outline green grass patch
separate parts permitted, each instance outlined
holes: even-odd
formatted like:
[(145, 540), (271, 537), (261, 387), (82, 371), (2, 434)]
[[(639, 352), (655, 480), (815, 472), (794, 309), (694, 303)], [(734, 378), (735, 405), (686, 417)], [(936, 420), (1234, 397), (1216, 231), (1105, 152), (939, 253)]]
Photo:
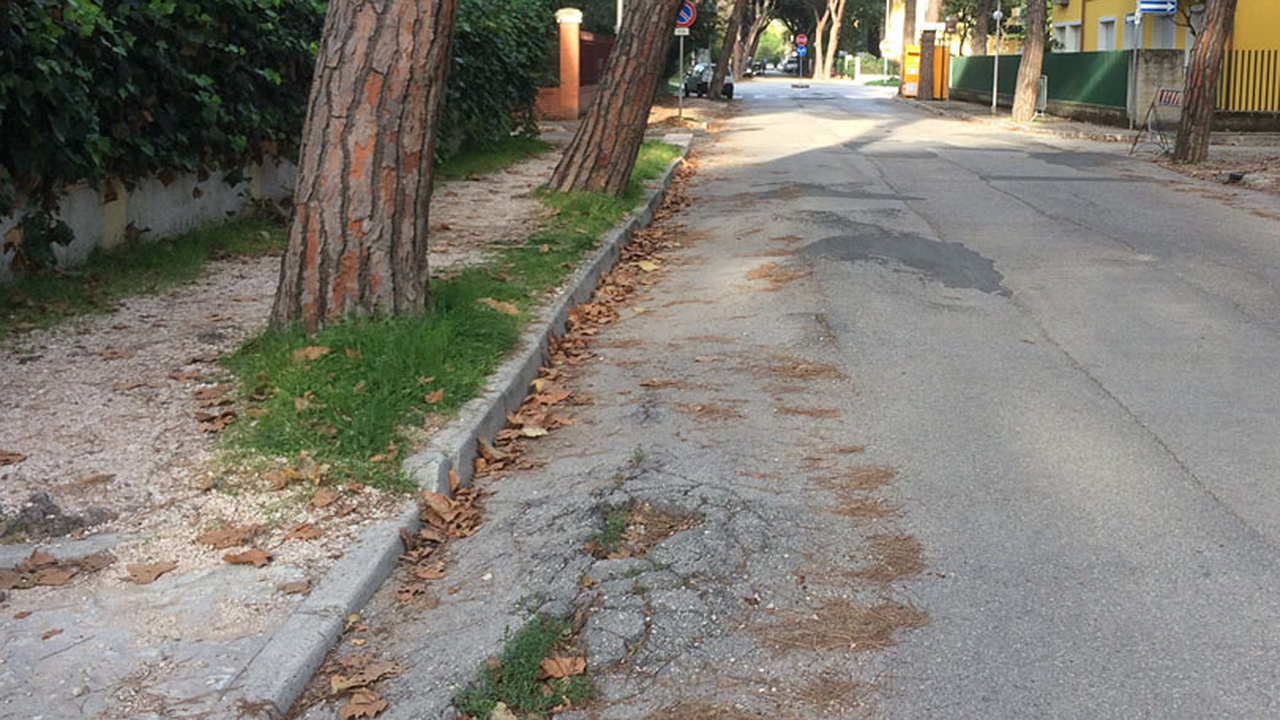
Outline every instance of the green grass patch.
[(588, 541), (594, 543), (594, 554), (598, 557), (605, 557), (609, 554), (622, 548), (625, 532), (630, 521), (631, 509), (628, 505), (610, 510), (606, 517), (605, 527), (591, 536)]
[(896, 87), (900, 85), (900, 78), (884, 78), (881, 79), (870, 81), (863, 84), (867, 86), (880, 87)]
[(59, 272), (46, 272), (22, 278), (0, 288), (0, 339), (27, 330), (50, 326), (71, 317), (110, 310), (119, 300), (129, 296), (160, 292), (191, 281), (199, 275), (209, 261), (234, 256), (257, 256), (280, 250), (286, 243), (285, 229), (279, 224), (255, 216), (195, 230), (170, 239), (151, 242), (135, 242), (107, 251), (96, 251), (83, 266)]
[(508, 167), (517, 162), (537, 155), (547, 151), (551, 148), (550, 144), (539, 139), (520, 136), (512, 136), (502, 140), (492, 146), (473, 149), (464, 149), (457, 154), (442, 162), (436, 168), (440, 180), (452, 180), (490, 173)]
[(514, 633), (509, 633), (497, 661), (481, 665), (479, 682), (456, 695), (454, 705), (460, 712), (482, 720), (488, 719), (497, 703), (503, 701), (517, 716), (541, 715), (566, 702), (577, 704), (592, 696), (593, 690), (589, 676), (583, 675), (539, 682), (540, 663), (568, 639), (568, 625), (562, 621), (540, 616), (534, 618)]
[[(479, 393), (485, 381), (517, 341), (520, 330), (547, 296), (640, 198), (645, 180), (657, 178), (679, 150), (660, 143), (646, 143), (640, 154), (628, 194), (621, 199), (601, 194), (542, 193), (541, 200), (555, 212), (524, 243), (506, 249), (492, 262), (432, 283), (433, 307), (425, 313), (404, 317), (355, 319), (330, 326), (309, 339), (300, 329), (263, 332), (223, 362), (241, 379), (240, 392), (251, 404), (250, 416), (230, 430), (227, 436), (234, 447), (272, 455), (295, 456), (303, 450), (331, 468), (329, 476), (338, 481), (352, 479), (386, 488), (407, 487), (398, 473), (403, 454), (387, 458), (392, 442), (399, 446), (409, 427), (420, 425), (428, 412), (450, 414)], [(329, 349), (315, 360), (295, 360), (294, 352), (310, 345)], [(477, 302), (486, 298), (514, 305), (521, 314), (507, 315)], [(426, 397), (439, 390), (443, 396), (432, 404)]]

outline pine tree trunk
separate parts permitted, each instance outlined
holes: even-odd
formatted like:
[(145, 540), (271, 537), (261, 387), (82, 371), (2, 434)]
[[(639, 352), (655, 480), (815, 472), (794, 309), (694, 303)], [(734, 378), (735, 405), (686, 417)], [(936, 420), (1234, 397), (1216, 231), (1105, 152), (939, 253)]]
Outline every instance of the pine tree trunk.
[(555, 191), (595, 191), (620, 196), (625, 192), (644, 134), (652, 101), (662, 75), (678, 11), (682, 3), (678, 0), (628, 0), (625, 6), (623, 23), (608, 60), (596, 98), (588, 110), (571, 142), (552, 175), (550, 186)]
[(834, 0), (834, 2), (829, 1), (832, 13), (832, 18), (824, 61), (824, 76), (830, 78), (833, 74), (834, 62), (838, 52), (839, 36), (846, 4), (846, 0)]
[(1232, 35), (1237, 0), (1208, 0), (1202, 28), (1196, 38), (1188, 66), (1181, 116), (1173, 157), (1181, 162), (1197, 163), (1207, 159), (1218, 85), (1228, 38)]
[(919, 81), (917, 97), (920, 100), (933, 100), (935, 39), (936, 31), (924, 31), (921, 36), (920, 49), (920, 60)]
[(344, 316), (419, 311), (429, 304), (427, 236), (435, 129), (444, 97), (457, 0), (330, 0), (303, 132), (293, 216), (270, 322), (277, 329), (300, 321), (309, 333)]
[(812, 49), (812, 75), (814, 80), (826, 80), (825, 48), (825, 38), (828, 26), (830, 22), (832, 9), (828, 2), (821, 16), (817, 17), (815, 30), (810, 42)]
[(1026, 29), (1021, 64), (1017, 76), (1012, 116), (1015, 121), (1028, 122), (1034, 118), (1043, 64), (1045, 45), (1045, 29), (1047, 18), (1046, 0), (1028, 0), (1026, 14)]
[[(708, 95), (712, 98), (720, 98), (722, 93), (723, 85), (737, 42), (748, 0), (735, 0), (729, 23), (727, 27), (711, 82), (708, 89)], [(741, 71), (738, 67), (733, 70), (740, 75)]]
[[(923, 100), (933, 100), (934, 72), (934, 61), (936, 37), (936, 31), (928, 30), (921, 33), (920, 50), (920, 64), (918, 93), (917, 98)], [(941, 9), (941, 0), (928, 0), (925, 15), (925, 22), (934, 23), (940, 21)]]
[(977, 0), (975, 9), (973, 35), (971, 46), (971, 55), (988, 55), (988, 25), (992, 13), (991, 0)]

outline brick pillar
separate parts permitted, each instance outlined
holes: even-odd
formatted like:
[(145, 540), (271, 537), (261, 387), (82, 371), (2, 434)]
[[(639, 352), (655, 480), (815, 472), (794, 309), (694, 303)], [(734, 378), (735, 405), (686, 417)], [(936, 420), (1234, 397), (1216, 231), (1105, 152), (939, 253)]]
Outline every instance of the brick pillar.
[(572, 8), (563, 8), (556, 11), (555, 15), (559, 28), (559, 94), (560, 116), (566, 119), (576, 119), (579, 115), (579, 106), (580, 90), (579, 86), (580, 58), (580, 31), (583, 15), (581, 10)]

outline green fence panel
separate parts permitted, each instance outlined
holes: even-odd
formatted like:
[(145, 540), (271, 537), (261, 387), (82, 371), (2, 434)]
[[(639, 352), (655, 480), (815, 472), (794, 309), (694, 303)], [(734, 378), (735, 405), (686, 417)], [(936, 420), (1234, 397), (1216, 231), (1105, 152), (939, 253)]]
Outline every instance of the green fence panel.
[[(1121, 108), (1126, 107), (1129, 65), (1128, 51), (1108, 51), (1110, 52), (1050, 53), (1044, 57), (1043, 74), (1048, 76), (1049, 99)], [(977, 92), (990, 93), (995, 56), (953, 57), (951, 84), (952, 88)], [(1000, 56), (999, 92), (1003, 95), (1013, 95), (1015, 88), (1017, 72), (1021, 62), (1021, 55)]]

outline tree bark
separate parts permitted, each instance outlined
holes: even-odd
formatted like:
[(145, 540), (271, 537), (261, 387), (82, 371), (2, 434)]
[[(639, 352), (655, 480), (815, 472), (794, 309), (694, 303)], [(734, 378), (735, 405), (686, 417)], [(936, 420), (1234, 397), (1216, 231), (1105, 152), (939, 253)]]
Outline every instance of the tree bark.
[(550, 186), (555, 191), (582, 191), (605, 192), (618, 197), (626, 191), (644, 134), (653, 97), (663, 72), (677, 14), (682, 3), (678, 0), (628, 0), (625, 6), (623, 22), (601, 79), (598, 93), (551, 177)]
[(992, 12), (991, 7), (991, 0), (977, 0), (975, 9), (971, 50), (971, 55), (986, 55), (988, 51), (988, 26)]
[(396, 314), (421, 310), (429, 304), (427, 249), (428, 211), (432, 191), (435, 130), (444, 95), (456, 12), (456, 0), (331, 0), (328, 8), (303, 133), (293, 216), (271, 317), (271, 326), (280, 328), (299, 321), (309, 333), (340, 317), (388, 312)]
[(820, 16), (814, 11), (816, 23), (814, 32), (810, 42), (812, 49), (812, 76), (814, 80), (826, 80), (825, 49), (825, 38), (828, 25), (831, 20), (832, 9), (829, 1)]
[[(920, 70), (919, 74), (918, 99), (923, 100), (933, 100), (934, 70), (934, 59), (936, 36), (936, 31), (926, 31), (922, 33), (920, 45)], [(925, 16), (925, 21), (932, 23), (939, 21), (941, 13), (941, 0), (927, 0)]]
[[(735, 0), (729, 23), (727, 27), (711, 82), (708, 88), (708, 95), (712, 98), (720, 98), (727, 71), (737, 44), (748, 0)], [(735, 68), (735, 72), (741, 75), (741, 68)]]
[(1047, 19), (1046, 0), (1028, 0), (1026, 11), (1025, 37), (1021, 63), (1017, 76), (1012, 116), (1015, 121), (1028, 122), (1035, 118), (1036, 104), (1042, 71), (1045, 46), (1045, 27)]
[(1237, 0), (1208, 0), (1203, 26), (1195, 40), (1188, 67), (1179, 127), (1173, 155), (1174, 159), (1182, 162), (1197, 163), (1207, 159), (1218, 83), (1221, 75), (1224, 53), (1234, 22)]
[(846, 0), (829, 0), (828, 6), (831, 10), (832, 17), (824, 60), (824, 77), (829, 78), (833, 75), (834, 61), (838, 53), (838, 47), (841, 27), (843, 22), (843, 17), (846, 5)]
[(919, 79), (917, 99), (922, 100), (933, 100), (935, 39), (936, 35), (935, 31), (926, 31), (922, 33), (920, 45), (920, 62)]

